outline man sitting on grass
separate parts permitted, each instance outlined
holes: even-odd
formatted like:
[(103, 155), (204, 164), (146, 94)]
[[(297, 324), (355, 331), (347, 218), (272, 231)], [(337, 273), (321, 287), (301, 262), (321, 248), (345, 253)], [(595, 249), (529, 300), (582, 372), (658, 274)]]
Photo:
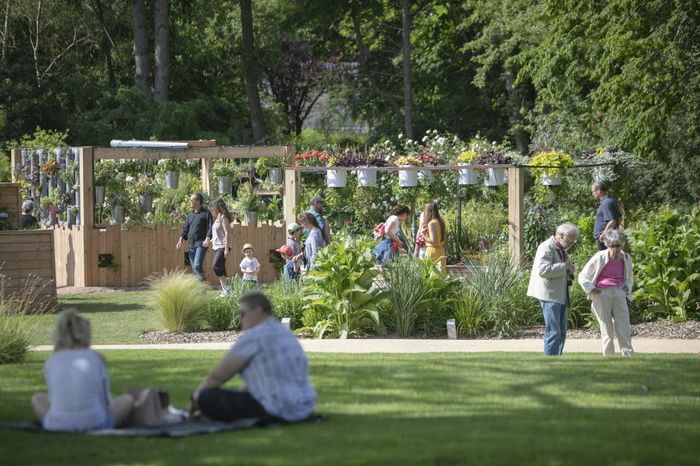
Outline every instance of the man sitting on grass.
[[(283, 420), (291, 422), (304, 420), (313, 414), (317, 394), (308, 379), (309, 371), (306, 357), (295, 335), (273, 316), (271, 303), (263, 293), (254, 290), (240, 297), (240, 312), (241, 326), (244, 332), (229, 351), (207, 376), (192, 395), (193, 409), (198, 408), (205, 417), (215, 420), (228, 422), (246, 418), (255, 418), (267, 421)], [(228, 390), (220, 387), (239, 372), (246, 384), (244, 390)]]

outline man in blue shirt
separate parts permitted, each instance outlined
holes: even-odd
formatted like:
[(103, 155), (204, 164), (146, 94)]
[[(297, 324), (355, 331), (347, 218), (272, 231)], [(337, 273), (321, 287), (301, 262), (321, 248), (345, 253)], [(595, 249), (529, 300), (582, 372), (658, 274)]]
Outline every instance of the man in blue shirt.
[(593, 235), (599, 250), (605, 250), (606, 247), (600, 240), (601, 235), (607, 230), (619, 228), (621, 219), (621, 213), (616, 203), (613, 198), (609, 196), (607, 187), (603, 181), (597, 181), (593, 183), (591, 190), (593, 196), (600, 201), (595, 217), (595, 221)]
[(326, 244), (330, 244), (331, 239), (330, 230), (329, 226), (322, 214), (324, 207), (322, 198), (319, 196), (313, 196), (310, 200), (310, 207), (307, 212), (313, 215), (315, 218), (323, 235), (323, 239), (325, 240)]

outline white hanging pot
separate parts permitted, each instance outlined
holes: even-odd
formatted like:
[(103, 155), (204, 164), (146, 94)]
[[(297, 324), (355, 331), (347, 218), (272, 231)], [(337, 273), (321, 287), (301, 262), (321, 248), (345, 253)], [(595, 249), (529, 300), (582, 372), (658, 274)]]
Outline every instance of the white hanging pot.
[[(418, 182), (418, 172), (414, 170), (399, 170), (399, 183), (400, 187), (413, 187), (417, 186)], [(404, 165), (399, 167), (411, 167), (413, 166), (408, 166)]]
[(556, 186), (561, 185), (562, 179), (561, 174), (555, 175), (553, 175), (543, 174), (540, 179), (542, 184), (546, 186)]
[(486, 186), (499, 186), (505, 183), (506, 168), (486, 168), (486, 177), (484, 181)]
[(377, 176), (377, 172), (375, 168), (364, 167), (357, 170), (358, 184), (363, 187), (372, 186), (376, 185)]
[(226, 194), (230, 195), (232, 191), (232, 182), (230, 176), (218, 176), (218, 191), (220, 195)]
[[(430, 184), (434, 181), (434, 172), (431, 170), (420, 170), (418, 173), (418, 177), (422, 182)], [(423, 166), (430, 166), (432, 165), (426, 164)]]
[(347, 181), (347, 170), (329, 170), (327, 173), (327, 186), (331, 188), (345, 188)]
[(278, 167), (274, 167), (269, 169), (269, 180), (271, 184), (282, 184), (282, 169)]
[[(477, 174), (475, 169), (459, 169), (459, 185), (474, 185), (478, 183)], [(466, 164), (460, 163), (459, 166), (470, 166), (470, 164)]]
[(179, 172), (175, 171), (167, 171), (165, 174), (166, 187), (173, 190), (178, 188), (179, 184)]

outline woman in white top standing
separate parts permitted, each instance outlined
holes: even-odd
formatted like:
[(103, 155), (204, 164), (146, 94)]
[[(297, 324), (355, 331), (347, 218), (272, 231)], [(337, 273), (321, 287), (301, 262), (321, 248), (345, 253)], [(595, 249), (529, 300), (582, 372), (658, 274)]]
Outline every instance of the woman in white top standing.
[(402, 240), (400, 230), (400, 223), (406, 221), (410, 214), (410, 209), (404, 205), (396, 205), (390, 210), (390, 215), (384, 223), (384, 234), (378, 245), (371, 251), (382, 266), (386, 265), (388, 261), (392, 259), (398, 255), (400, 249), (406, 249), (407, 247)]
[(134, 407), (134, 398), (127, 394), (112, 400), (109, 384), (109, 379), (105, 361), (101, 355), (90, 349), (90, 322), (70, 308), (59, 315), (54, 335), (55, 346), (53, 353), (46, 362), (44, 372), (49, 394), (39, 393), (32, 396), (32, 406), (35, 414), (41, 421), (44, 429), (58, 431), (80, 431), (113, 428), (124, 424), (129, 418)]
[(224, 201), (219, 198), (214, 201), (214, 210), (216, 218), (212, 226), (212, 238), (211, 242), (214, 253), (212, 264), (212, 270), (219, 280), (221, 287), (221, 297), (225, 296), (229, 289), (227, 285), (226, 272), (226, 260), (228, 256), (230, 248), (229, 239), (229, 231), (231, 216), (229, 211)]

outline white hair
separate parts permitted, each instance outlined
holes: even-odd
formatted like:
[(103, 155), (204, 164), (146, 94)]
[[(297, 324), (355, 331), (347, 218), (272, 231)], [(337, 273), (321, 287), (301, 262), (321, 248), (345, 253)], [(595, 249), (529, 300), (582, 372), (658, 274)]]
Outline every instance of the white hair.
[(572, 237), (579, 238), (579, 231), (576, 225), (568, 222), (559, 225), (556, 230), (556, 235), (567, 237)]
[(609, 229), (605, 233), (601, 235), (600, 239), (605, 245), (607, 248), (611, 245), (618, 245), (616, 244), (623, 245), (626, 241), (626, 237), (624, 233), (620, 230), (616, 229)]

